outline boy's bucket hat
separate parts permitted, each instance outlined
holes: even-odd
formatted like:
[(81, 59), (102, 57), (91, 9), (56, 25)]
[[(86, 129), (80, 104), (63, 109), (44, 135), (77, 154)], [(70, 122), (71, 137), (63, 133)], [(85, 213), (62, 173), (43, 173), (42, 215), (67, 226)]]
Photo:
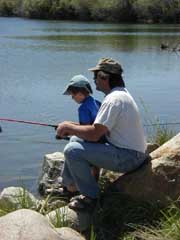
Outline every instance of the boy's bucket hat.
[(96, 66), (92, 68), (88, 69), (89, 70), (94, 72), (95, 71), (104, 71), (108, 73), (116, 74), (121, 75), (123, 71), (123, 70), (120, 63), (116, 61), (111, 58), (101, 58)]
[(72, 87), (82, 88), (86, 89), (88, 93), (92, 94), (93, 93), (92, 89), (90, 85), (90, 83), (86, 77), (82, 75), (76, 75), (70, 80), (69, 84), (68, 84), (63, 92), (64, 95), (69, 95), (69, 88)]

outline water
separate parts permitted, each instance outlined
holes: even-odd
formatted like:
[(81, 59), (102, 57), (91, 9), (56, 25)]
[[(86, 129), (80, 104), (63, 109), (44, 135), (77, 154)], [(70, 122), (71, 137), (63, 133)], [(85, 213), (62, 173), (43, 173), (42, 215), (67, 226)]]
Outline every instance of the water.
[[(167, 42), (173, 47), (180, 42), (180, 25), (145, 25), (113, 24), (78, 22), (28, 20), (16, 18), (0, 18), (0, 118), (11, 118), (49, 123), (56, 123), (65, 120), (77, 121), (77, 104), (72, 101), (70, 97), (63, 96), (62, 92), (70, 78), (76, 74), (84, 74), (92, 81), (92, 75), (87, 69), (95, 65), (99, 58), (109, 56), (121, 61), (124, 71), (124, 77), (127, 87), (135, 98), (140, 107), (144, 123), (147, 117), (142, 106), (141, 98), (148, 109), (152, 117), (157, 116), (164, 122), (178, 121), (180, 117), (179, 107), (180, 103), (180, 89), (179, 85), (180, 75), (180, 52), (160, 51), (161, 42)], [(53, 128), (30, 125), (1, 122), (3, 131), (0, 135), (0, 158), (1, 162), (0, 173), (0, 189), (12, 185), (24, 185), (31, 191), (35, 191), (43, 160), (45, 154), (57, 151), (62, 151), (67, 142), (55, 140), (55, 132)], [(102, 101), (104, 95), (95, 91), (94, 96)]]

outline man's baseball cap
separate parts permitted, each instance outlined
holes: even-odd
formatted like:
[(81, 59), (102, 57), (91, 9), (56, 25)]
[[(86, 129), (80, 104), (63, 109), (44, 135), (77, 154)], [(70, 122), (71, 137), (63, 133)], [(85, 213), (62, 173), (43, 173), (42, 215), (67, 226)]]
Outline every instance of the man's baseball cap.
[(68, 84), (63, 92), (64, 95), (69, 95), (69, 91), (70, 87), (82, 88), (86, 89), (88, 93), (92, 94), (93, 92), (91, 87), (90, 84), (89, 80), (84, 76), (82, 75), (76, 75), (70, 80), (69, 84)]
[(118, 61), (114, 60), (111, 58), (101, 58), (95, 67), (88, 69), (89, 70), (94, 72), (97, 71), (104, 71), (108, 73), (116, 74), (121, 75), (123, 71), (123, 70), (120, 63)]

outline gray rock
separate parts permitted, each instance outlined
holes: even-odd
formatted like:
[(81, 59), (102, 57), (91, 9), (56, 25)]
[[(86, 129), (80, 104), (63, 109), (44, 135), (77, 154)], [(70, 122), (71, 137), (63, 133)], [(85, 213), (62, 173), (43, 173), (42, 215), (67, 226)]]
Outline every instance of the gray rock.
[(0, 218), (0, 239), (3, 240), (64, 240), (51, 226), (45, 217), (38, 213), (34, 211), (25, 209), (23, 209), (7, 214), (7, 215)]
[(85, 240), (85, 239), (81, 234), (74, 230), (70, 228), (66, 227), (61, 227), (63, 228), (57, 228), (56, 230), (58, 233), (63, 239), (64, 240)]
[(45, 155), (43, 164), (42, 169), (42, 174), (40, 177), (39, 181), (38, 190), (41, 195), (45, 195), (46, 193), (46, 189), (49, 188), (54, 187), (58, 185), (60, 181), (59, 178), (63, 165), (64, 161), (64, 157), (63, 153), (59, 152), (55, 152), (55, 153)]
[(142, 167), (138, 170), (131, 174), (128, 174), (121, 177), (114, 183), (118, 190), (127, 194), (134, 198), (138, 198), (151, 201), (160, 201), (165, 204), (167, 203), (169, 198), (175, 201), (179, 197), (180, 193), (180, 133), (177, 135), (150, 154), (152, 161)]
[(0, 208), (2, 209), (6, 209), (9, 211), (18, 210), (16, 209), (25, 208), (36, 208), (38, 203), (38, 200), (30, 193), (26, 190), (21, 187), (12, 187), (14, 186), (3, 189), (3, 190), (0, 195)]
[(88, 229), (91, 223), (91, 214), (87, 212), (76, 212), (65, 206), (66, 207), (62, 207), (50, 212), (46, 215), (49, 221), (56, 227), (68, 226), (79, 232), (80, 232), (84, 231)]

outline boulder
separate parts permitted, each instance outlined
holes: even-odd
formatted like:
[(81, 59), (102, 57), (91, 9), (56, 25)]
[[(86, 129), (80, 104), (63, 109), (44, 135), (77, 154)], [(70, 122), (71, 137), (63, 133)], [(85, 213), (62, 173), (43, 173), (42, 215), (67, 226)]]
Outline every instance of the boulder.
[(33, 195), (23, 188), (21, 187), (12, 187), (14, 186), (3, 189), (3, 190), (0, 195), (0, 208), (3, 209), (7, 210), (9, 213), (9, 211), (13, 211), (22, 208), (33, 208), (35, 209), (37, 207), (38, 201)]
[(25, 209), (21, 209), (8, 214), (7, 215), (0, 218), (0, 239), (3, 240), (64, 240), (51, 226), (46, 218), (40, 214), (34, 211)]
[(57, 228), (56, 230), (63, 239), (64, 240), (85, 240), (85, 238), (79, 233), (71, 228), (67, 227), (63, 227), (61, 228)]
[(64, 226), (68, 226), (79, 232), (80, 232), (84, 231), (88, 229), (91, 223), (92, 214), (84, 211), (76, 211), (76, 212), (65, 206), (66, 207), (62, 207), (50, 212), (46, 215), (47, 219), (56, 227)]
[(46, 154), (44, 157), (44, 159), (42, 169), (42, 173), (39, 180), (38, 190), (41, 195), (45, 195), (46, 193), (46, 189), (49, 188), (54, 187), (58, 185), (60, 181), (59, 178), (63, 165), (64, 161), (64, 157), (63, 153), (59, 152), (54, 152), (56, 153)]
[(150, 152), (151, 161), (147, 164), (145, 164), (135, 172), (121, 176), (118, 180), (114, 182), (115, 187), (121, 192), (125, 193), (129, 195), (133, 198), (141, 199), (152, 201), (160, 201), (163, 203), (167, 203), (169, 199), (176, 200), (180, 195), (180, 133), (173, 138), (151, 153)]

